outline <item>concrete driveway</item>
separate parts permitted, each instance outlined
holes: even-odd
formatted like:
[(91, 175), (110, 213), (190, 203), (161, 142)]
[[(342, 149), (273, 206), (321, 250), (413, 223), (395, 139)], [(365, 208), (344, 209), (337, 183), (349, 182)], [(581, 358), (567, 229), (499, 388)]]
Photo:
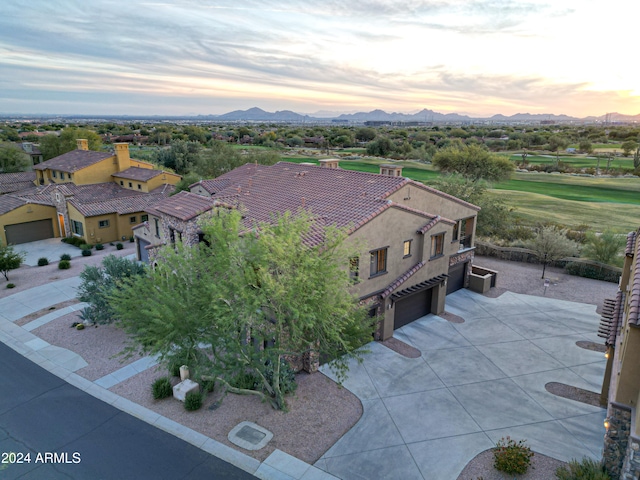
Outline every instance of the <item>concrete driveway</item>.
[[(364, 409), (362, 419), (317, 462), (316, 466), (342, 479), (386, 478), (455, 480), (466, 464), (479, 453), (494, 446), (500, 438), (509, 435), (517, 440), (524, 438), (534, 451), (565, 461), (585, 457), (601, 458), (606, 410), (556, 396), (544, 390), (547, 382), (560, 382), (596, 392), (600, 391), (605, 365), (604, 354), (577, 347), (579, 339), (603, 343), (596, 335), (599, 319), (595, 306), (507, 292), (495, 300), (462, 289), (447, 297), (447, 311), (463, 317), (465, 323), (455, 324), (431, 314), (398, 330), (393, 336), (421, 350), (422, 357), (414, 359), (406, 358), (378, 343), (371, 343), (363, 364), (352, 363), (348, 379), (343, 385), (361, 399)], [(322, 372), (334, 377), (324, 366)]]
[(60, 255), (67, 253), (73, 258), (81, 256), (81, 250), (74, 246), (62, 242), (60, 238), (51, 238), (43, 240), (15, 245), (13, 249), (17, 252), (22, 252), (26, 255), (23, 263), (30, 266), (36, 266), (39, 258), (43, 257), (48, 259), (50, 263), (56, 262), (60, 260)]

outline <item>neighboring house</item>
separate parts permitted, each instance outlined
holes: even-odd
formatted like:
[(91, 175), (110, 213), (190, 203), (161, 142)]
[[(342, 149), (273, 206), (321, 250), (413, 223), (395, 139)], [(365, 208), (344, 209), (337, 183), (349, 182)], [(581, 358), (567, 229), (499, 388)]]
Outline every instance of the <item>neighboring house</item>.
[(445, 295), (467, 285), (474, 253), (474, 237), (478, 207), (401, 176), (401, 166), (381, 166), (384, 175), (338, 169), (338, 159), (321, 160), (321, 166), (280, 162), (272, 166), (247, 164), (212, 180), (203, 180), (191, 186), (189, 192), (183, 191), (154, 205), (149, 211), (149, 221), (134, 228), (140, 260), (153, 261), (158, 246), (180, 241), (189, 246), (204, 240), (199, 221), (219, 208), (238, 208), (242, 211), (245, 226), (249, 228), (257, 222), (269, 222), (275, 215), (306, 208), (321, 225), (334, 225), (348, 230), (348, 242), (360, 249), (360, 254), (352, 259), (349, 267), (354, 284), (353, 291), (368, 308), (372, 317), (377, 316), (380, 324), (375, 338), (382, 340), (390, 338), (394, 330), (429, 313), (444, 312)]
[(0, 174), (0, 195), (14, 192), (33, 187), (36, 176), (35, 172), (30, 171), (28, 172), (21, 172)]
[[(0, 186), (5, 194), (0, 196), (0, 240), (4, 243), (19, 244), (54, 237), (77, 236), (92, 244), (128, 239), (132, 234), (132, 227), (147, 219), (147, 211), (152, 204), (168, 197), (181, 177), (175, 174), (154, 169), (152, 164), (130, 159), (128, 144), (115, 144), (115, 153), (88, 151), (88, 140), (78, 140), (78, 149), (35, 165), (31, 183), (28, 189), (24, 182), (11, 183), (10, 174), (0, 175)], [(22, 188), (18, 189), (11, 186), (18, 183)]]
[(607, 405), (606, 431), (604, 441), (604, 465), (613, 478), (628, 479), (637, 479), (640, 475), (640, 421), (638, 405), (640, 400), (640, 230), (628, 234), (624, 265), (616, 299), (606, 300), (599, 335), (605, 337), (605, 342), (608, 348), (607, 355), (608, 360), (603, 385), (603, 398)]
[(30, 142), (22, 142), (19, 146), (24, 152), (30, 156), (31, 161), (31, 165), (34, 166), (38, 164), (43, 162), (43, 156), (38, 147)]

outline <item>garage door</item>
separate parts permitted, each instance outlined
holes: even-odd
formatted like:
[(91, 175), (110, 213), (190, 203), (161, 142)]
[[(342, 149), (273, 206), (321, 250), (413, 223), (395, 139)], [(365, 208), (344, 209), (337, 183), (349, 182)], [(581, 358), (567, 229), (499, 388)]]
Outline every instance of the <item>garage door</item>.
[(450, 268), (448, 274), (449, 276), (447, 284), (447, 295), (461, 289), (464, 287), (465, 273), (469, 262), (464, 262), (466, 263), (457, 264), (451, 267)]
[(139, 261), (146, 263), (149, 263), (149, 255), (148, 251), (145, 247), (151, 244), (150, 243), (150, 242), (138, 238), (138, 255)]
[(394, 330), (399, 328), (409, 323), (430, 313), (431, 313), (432, 288), (429, 288), (416, 293), (399, 300), (395, 303)]
[(20, 224), (8, 225), (5, 228), (7, 243), (12, 244), (20, 244), (54, 237), (53, 227), (51, 219), (37, 221), (24, 223)]

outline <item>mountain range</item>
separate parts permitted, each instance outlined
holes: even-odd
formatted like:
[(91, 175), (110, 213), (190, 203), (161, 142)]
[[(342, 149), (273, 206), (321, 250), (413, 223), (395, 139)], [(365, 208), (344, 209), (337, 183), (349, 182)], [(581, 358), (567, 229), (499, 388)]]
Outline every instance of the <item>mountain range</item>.
[(388, 113), (379, 109), (368, 112), (360, 112), (349, 114), (341, 114), (334, 117), (317, 117), (301, 114), (288, 110), (268, 112), (256, 107), (245, 110), (237, 110), (221, 115), (206, 115), (210, 118), (225, 121), (262, 121), (303, 123), (304, 122), (319, 122), (331, 120), (342, 121), (353, 123), (363, 123), (367, 121), (390, 122), (432, 122), (436, 123), (485, 121), (496, 122), (529, 122), (552, 121), (560, 123), (573, 122), (612, 122), (627, 123), (640, 122), (640, 114), (634, 115), (627, 115), (615, 113), (611, 113), (597, 117), (593, 116), (581, 118), (565, 115), (520, 113), (509, 116), (498, 114), (488, 117), (472, 117), (455, 113), (443, 114), (426, 108), (414, 114), (400, 113)]

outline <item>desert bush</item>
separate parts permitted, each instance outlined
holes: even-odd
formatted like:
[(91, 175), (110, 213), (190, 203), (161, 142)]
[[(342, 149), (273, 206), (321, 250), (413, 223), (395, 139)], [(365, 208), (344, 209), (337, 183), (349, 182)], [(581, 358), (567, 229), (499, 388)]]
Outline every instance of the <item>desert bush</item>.
[(184, 406), (186, 410), (190, 411), (194, 411), (199, 409), (202, 405), (203, 401), (203, 397), (202, 393), (198, 392), (188, 392), (185, 398)]
[(46, 257), (42, 257), (38, 259), (37, 265), (40, 266), (45, 266), (49, 264), (49, 262), (47, 258)]
[(233, 387), (241, 389), (247, 389), (251, 390), (255, 389), (260, 382), (259, 378), (252, 373), (244, 372), (240, 372), (230, 379), (229, 384)]
[(60, 260), (64, 260), (69, 261), (71, 260), (71, 256), (69, 254), (65, 253), (60, 256)]
[(153, 382), (152, 387), (152, 392), (154, 400), (160, 399), (168, 397), (172, 394), (172, 388), (169, 377), (161, 377)]
[(118, 242), (117, 244), (116, 242), (116, 249), (118, 250), (122, 250), (124, 247), (122, 243)]
[[(295, 378), (295, 373), (289, 364), (289, 363), (284, 360), (281, 360), (280, 372), (280, 376), (279, 380), (281, 387), (282, 393), (286, 395), (287, 394), (295, 392), (297, 388), (297, 384)], [(273, 368), (271, 364), (268, 364), (265, 370), (264, 374), (266, 378), (268, 383), (271, 384), (273, 375)]]
[(611, 478), (605, 470), (601, 463), (585, 457), (580, 463), (574, 459), (568, 465), (560, 467), (556, 470), (556, 478), (559, 480), (610, 480)]
[(92, 251), (89, 249), (83, 249), (81, 255), (87, 257), (85, 256), (90, 256), (92, 255)]
[(12, 283), (8, 283), (6, 286), (6, 288), (10, 289), (15, 288), (16, 285)]
[(508, 436), (500, 439), (493, 450), (494, 456), (494, 466), (497, 470), (502, 471), (508, 474), (524, 474), (528, 469), (534, 454), (526, 444), (524, 439), (517, 442)]
[(102, 250), (104, 249), (104, 245), (102, 243), (98, 243), (95, 245), (95, 249), (98, 250)]
[(71, 264), (69, 260), (61, 260), (58, 264), (58, 268), (62, 270), (70, 268)]

